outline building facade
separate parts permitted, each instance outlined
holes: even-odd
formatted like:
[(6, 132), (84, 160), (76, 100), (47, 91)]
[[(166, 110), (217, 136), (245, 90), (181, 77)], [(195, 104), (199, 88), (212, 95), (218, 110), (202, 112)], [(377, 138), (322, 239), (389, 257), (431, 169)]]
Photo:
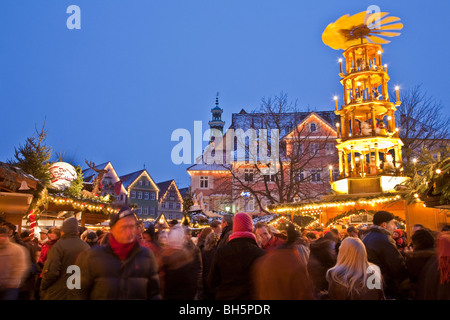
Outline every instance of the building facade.
[[(246, 212), (253, 215), (266, 214), (268, 205), (285, 202), (303, 201), (307, 199), (316, 199), (331, 191), (330, 182), (338, 177), (339, 169), (335, 164), (338, 158), (336, 146), (336, 117), (333, 111), (284, 113), (275, 114), (261, 113), (248, 113), (241, 109), (241, 112), (232, 114), (232, 123), (222, 137), (214, 137), (195, 164), (186, 170), (191, 178), (191, 189), (197, 200), (201, 199), (205, 211), (220, 212)], [(218, 117), (212, 109), (213, 124)]]
[(175, 219), (180, 221), (183, 217), (183, 199), (176, 184), (174, 180), (169, 180), (164, 182), (156, 183), (159, 189), (158, 206), (158, 211), (159, 215), (163, 214), (167, 220), (171, 220)]
[(155, 219), (158, 214), (158, 205), (159, 189), (147, 170), (143, 169), (120, 177), (123, 186), (127, 192), (127, 197), (126, 204), (135, 208), (138, 218), (143, 219)]

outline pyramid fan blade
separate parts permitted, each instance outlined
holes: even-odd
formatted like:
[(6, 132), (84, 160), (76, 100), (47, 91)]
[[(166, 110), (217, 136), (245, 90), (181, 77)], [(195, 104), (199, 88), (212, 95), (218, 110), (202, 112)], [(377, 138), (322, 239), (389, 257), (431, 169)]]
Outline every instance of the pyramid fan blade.
[(384, 26), (378, 28), (378, 30), (399, 30), (403, 28), (403, 24), (401, 23), (397, 23), (393, 24)]
[(375, 22), (375, 21), (380, 19), (389, 14), (388, 12), (382, 12), (378, 13), (373, 13), (366, 16), (365, 25), (368, 26)]
[(398, 36), (402, 33), (396, 32), (380, 31), (376, 30), (378, 31), (371, 31), (370, 34), (373, 35), (382, 36), (391, 37)]
[(366, 11), (364, 11), (347, 18), (343, 26), (347, 29), (350, 29), (351, 27), (358, 26), (362, 25), (364, 23), (364, 19), (366, 14)]
[(392, 17), (387, 17), (379, 21), (372, 25), (368, 25), (368, 27), (372, 29), (374, 28), (378, 28), (383, 25), (394, 22), (400, 21), (401, 19), (397, 17), (394, 17), (390, 16)]
[(389, 41), (384, 39), (373, 35), (370, 35), (366, 38), (369, 38), (372, 42), (380, 44), (386, 44), (391, 42)]

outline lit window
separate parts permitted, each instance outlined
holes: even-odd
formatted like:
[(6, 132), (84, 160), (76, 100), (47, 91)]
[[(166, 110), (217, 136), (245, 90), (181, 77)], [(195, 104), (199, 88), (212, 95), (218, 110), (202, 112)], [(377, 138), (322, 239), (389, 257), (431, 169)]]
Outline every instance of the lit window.
[(329, 143), (327, 143), (325, 147), (326, 156), (327, 155), (333, 155), (335, 153), (335, 149), (336, 149), (334, 145), (335, 144)]

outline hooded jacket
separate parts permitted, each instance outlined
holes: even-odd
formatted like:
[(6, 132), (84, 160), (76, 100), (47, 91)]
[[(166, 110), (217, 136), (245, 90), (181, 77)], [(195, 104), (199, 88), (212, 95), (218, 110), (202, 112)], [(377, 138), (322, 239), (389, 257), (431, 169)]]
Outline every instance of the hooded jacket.
[(65, 220), (60, 230), (64, 233), (58, 241), (54, 244), (49, 252), (43, 268), (41, 287), (41, 295), (43, 300), (71, 300), (76, 299), (77, 293), (77, 289), (69, 289), (67, 286), (67, 281), (73, 274), (68, 267), (75, 264), (78, 256), (81, 252), (90, 248), (88, 244), (79, 238), (78, 233), (78, 221), (73, 217)]

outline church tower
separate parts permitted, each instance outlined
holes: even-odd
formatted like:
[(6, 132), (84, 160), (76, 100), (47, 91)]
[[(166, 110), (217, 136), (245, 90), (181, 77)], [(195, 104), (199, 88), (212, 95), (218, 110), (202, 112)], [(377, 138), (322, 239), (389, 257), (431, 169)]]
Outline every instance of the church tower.
[(212, 117), (211, 121), (208, 122), (209, 125), (211, 130), (211, 139), (213, 135), (216, 136), (222, 136), (223, 134), (223, 130), (225, 123), (221, 118), (223, 111), (224, 110), (219, 107), (219, 93), (217, 93), (216, 98), (216, 105), (215, 107), (211, 109)]

